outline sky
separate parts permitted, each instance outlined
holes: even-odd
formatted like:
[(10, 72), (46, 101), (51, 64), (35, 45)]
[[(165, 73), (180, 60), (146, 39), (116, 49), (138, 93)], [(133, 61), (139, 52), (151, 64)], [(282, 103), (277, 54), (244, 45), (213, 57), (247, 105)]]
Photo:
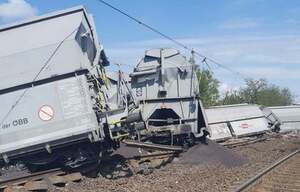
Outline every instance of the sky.
[[(300, 102), (300, 0), (172, 0), (105, 0), (108, 2), (181, 42), (196, 50), (202, 54), (242, 74), (240, 75), (227, 71), (218, 67), (214, 63), (209, 63), (215, 76), (221, 83), (221, 91), (233, 90), (245, 85), (243, 77), (260, 78), (265, 78), (271, 83), (284, 87), (289, 87), (297, 97), (295, 101)], [(170, 47), (178, 49), (189, 58), (191, 54), (175, 44), (148, 30), (95, 0), (0, 0), (0, 24), (5, 24), (42, 14), (79, 5), (84, 5), (89, 13), (93, 14), (96, 24), (98, 34), (109, 58), (114, 63), (121, 63), (123, 71), (130, 71), (142, 57), (145, 50), (162, 47)], [(201, 58), (197, 58), (197, 62), (200, 66), (205, 67), (201, 62)], [(115, 66), (110, 68), (115, 71)]]

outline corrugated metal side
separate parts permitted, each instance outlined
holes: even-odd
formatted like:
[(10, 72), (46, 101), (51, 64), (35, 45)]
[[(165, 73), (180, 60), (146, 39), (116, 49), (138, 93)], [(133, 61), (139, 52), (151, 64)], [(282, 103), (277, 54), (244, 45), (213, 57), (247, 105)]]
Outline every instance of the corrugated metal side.
[(187, 126), (191, 126), (192, 133), (198, 133), (202, 127), (201, 125), (198, 130), (197, 119), (199, 103), (196, 98), (198, 94), (198, 81), (195, 72), (192, 67), (192, 63), (187, 60), (179, 51), (167, 48), (165, 49), (157, 49), (146, 51), (146, 55), (139, 63), (131, 75), (131, 86), (133, 95), (139, 104), (139, 109), (142, 113), (143, 119), (148, 123), (150, 118), (157, 111), (161, 109), (169, 109), (176, 113), (179, 117), (178, 118)]
[(232, 137), (232, 135), (228, 126), (227, 123), (221, 123), (219, 124), (215, 124), (209, 125), (211, 131), (211, 135), (210, 139), (212, 140), (219, 141), (228, 139)]
[[(254, 135), (258, 133), (264, 132), (269, 130), (267, 122), (263, 113), (261, 110), (259, 105), (237, 104), (239, 105), (218, 106), (205, 109), (206, 114), (208, 121), (209, 126), (212, 133), (212, 138), (219, 139), (217, 140), (229, 138), (233, 136), (239, 136)], [(228, 126), (229, 124), (232, 129), (232, 134)]]
[(287, 132), (291, 131), (296, 132), (300, 132), (300, 127), (299, 129), (300, 125), (300, 122), (289, 122), (291, 123), (286, 122), (284, 123), (280, 126), (280, 132)]
[[(40, 74), (37, 80), (48, 78), (56, 75), (60, 75), (82, 69), (88, 69), (92, 65), (96, 50), (91, 29), (84, 10), (82, 7), (77, 10), (69, 10), (64, 12), (60, 12), (60, 15), (56, 15), (40, 17), (28, 23), (21, 23), (16, 26), (12, 26), (6, 30), (0, 31), (0, 90), (23, 84), (32, 82), (35, 77), (46, 63), (48, 62), (47, 66)], [(83, 41), (81, 36), (87, 32), (89, 32), (87, 39)]]
[(207, 115), (208, 121), (209, 124), (227, 122), (240, 120), (247, 119), (259, 118), (264, 117), (264, 115), (260, 109), (258, 105), (232, 105), (228, 106), (224, 105), (226, 106), (220, 106), (208, 108), (205, 111)]
[(295, 130), (300, 130), (300, 106), (296, 105), (297, 106), (286, 106), (268, 107), (268, 109), (269, 109), (280, 119), (281, 123), (282, 123), (280, 127), (282, 132), (290, 131)]
[(265, 118), (256, 118), (258, 119), (245, 120), (230, 122), (231, 125), (235, 135), (239, 137), (241, 136), (252, 135), (253, 135), (267, 131), (268, 131), (268, 126), (267, 122)]
[(99, 129), (96, 116), (93, 110), (87, 81), (85, 75), (74, 77), (53, 82), (30, 88), (24, 97), (16, 106), (6, 118), (6, 116), (9, 111), (16, 100), (22, 94), (24, 90), (9, 93), (4, 95), (0, 95), (1, 104), (0, 115), (0, 119), (5, 119), (0, 130), (0, 152), (1, 154), (15, 150), (18, 150), (27, 147), (71, 137), (78, 135), (91, 133)]
[[(164, 60), (161, 66), (159, 57), (150, 57), (146, 55), (137, 66), (134, 71), (150, 71), (154, 70), (154, 73), (140, 75), (131, 79), (131, 85), (133, 94), (135, 95), (137, 100), (154, 99), (158, 98), (158, 93), (162, 88), (167, 91), (166, 98), (185, 97), (189, 97), (193, 96), (193, 94), (198, 92), (198, 83), (197, 78), (194, 71), (192, 73), (192, 66), (190, 62), (182, 55), (178, 51), (171, 49), (163, 49), (162, 53)], [(152, 54), (157, 54), (156, 48)], [(175, 55), (170, 55), (174, 51)], [(163, 73), (163, 78), (161, 78), (161, 73)], [(160, 65), (161, 69), (156, 67)], [(193, 76), (193, 82), (190, 81)]]

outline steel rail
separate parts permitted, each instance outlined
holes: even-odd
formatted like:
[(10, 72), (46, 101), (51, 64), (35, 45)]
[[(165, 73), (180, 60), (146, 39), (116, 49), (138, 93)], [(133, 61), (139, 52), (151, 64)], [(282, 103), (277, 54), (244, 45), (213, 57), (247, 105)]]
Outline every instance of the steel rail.
[(7, 186), (15, 183), (26, 182), (34, 180), (41, 179), (45, 176), (49, 174), (62, 174), (66, 173), (59, 168), (55, 168), (57, 169), (52, 169), (44, 171), (42, 171), (30, 174), (30, 175), (23, 176), (11, 178), (6, 180), (0, 180), (0, 189), (6, 188)]
[(122, 142), (128, 146), (137, 147), (146, 148), (162, 150), (169, 151), (182, 152), (185, 150), (182, 147), (170, 145), (165, 145), (149, 143), (141, 142), (133, 140), (123, 140)]
[(299, 149), (295, 151), (278, 161), (262, 171), (258, 174), (247, 181), (235, 190), (233, 191), (236, 192), (241, 192), (245, 190), (247, 190), (251, 187), (255, 185), (259, 179), (260, 179), (268, 173), (276, 168), (280, 165), (282, 164), (293, 157), (297, 154), (300, 153), (300, 149)]
[(179, 153), (173, 152), (164, 152), (166, 153), (153, 154), (143, 155), (135, 156), (127, 158), (125, 158), (129, 160), (134, 159), (140, 159), (152, 157), (161, 157), (174, 155), (174, 156), (178, 154)]
[(231, 148), (236, 147), (243, 146), (259, 142), (262, 142), (267, 140), (267, 138), (256, 138), (254, 139), (248, 140), (244, 140), (235, 142), (231, 142), (225, 143), (227, 142), (221, 143), (219, 143), (223, 146), (227, 146), (225, 147)]

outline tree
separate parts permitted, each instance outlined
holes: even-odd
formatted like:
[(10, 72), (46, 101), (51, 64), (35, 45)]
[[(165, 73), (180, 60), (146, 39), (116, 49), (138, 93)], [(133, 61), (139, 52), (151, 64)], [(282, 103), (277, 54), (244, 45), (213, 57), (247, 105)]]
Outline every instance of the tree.
[(279, 87), (275, 85), (271, 85), (260, 92), (258, 93), (257, 98), (257, 104), (268, 106), (285, 105), (289, 105), (293, 104), (294, 100), (294, 97), (291, 92), (288, 88), (284, 88), (282, 89)]
[(241, 97), (238, 91), (234, 90), (232, 91), (227, 91), (224, 96), (222, 100), (220, 102), (221, 105), (228, 105), (235, 104), (239, 104), (244, 102), (243, 98)]
[(268, 83), (267, 80), (263, 79), (256, 80), (252, 79), (247, 79), (246, 82), (246, 87), (242, 88), (238, 91), (231, 92), (227, 92), (221, 102), (223, 104), (231, 104), (246, 103), (263, 105), (268, 106), (289, 105), (293, 104), (295, 98), (294, 96), (288, 88), (280, 88), (279, 86), (271, 84)]
[(202, 69), (204, 70), (197, 69), (197, 72), (196, 72), (198, 80), (199, 80), (199, 84), (200, 98), (204, 105), (205, 106), (210, 106), (217, 105), (220, 97), (219, 92), (219, 86), (220, 82), (216, 79), (214, 78), (212, 73), (208, 70), (206, 69)]
[(245, 88), (241, 88), (240, 93), (240, 95), (243, 99), (245, 103), (257, 103), (258, 95), (261, 91), (267, 88), (267, 84), (268, 84), (266, 80), (264, 79), (255, 80), (253, 79), (246, 79), (245, 82), (246, 82), (246, 86)]

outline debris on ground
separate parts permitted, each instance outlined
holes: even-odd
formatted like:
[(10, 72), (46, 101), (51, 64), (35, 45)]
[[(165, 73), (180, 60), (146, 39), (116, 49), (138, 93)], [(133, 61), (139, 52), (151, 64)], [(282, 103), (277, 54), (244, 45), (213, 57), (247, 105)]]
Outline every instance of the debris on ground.
[[(78, 183), (71, 183), (59, 191), (74, 191), (90, 192), (94, 191), (121, 192), (140, 192), (138, 191), (148, 192), (152, 191), (159, 192), (183, 191), (190, 192), (198, 191), (215, 192), (223, 192), (230, 191), (235, 186), (241, 184), (259, 171), (300, 147), (300, 137), (275, 137), (265, 141), (251, 144), (244, 146), (240, 146), (230, 149), (228, 153), (236, 154), (233, 159), (242, 157), (248, 160), (239, 166), (226, 166), (226, 163), (218, 161), (210, 164), (202, 163), (193, 164), (171, 163), (167, 164), (159, 169), (155, 169), (152, 174), (147, 175), (137, 174), (117, 179), (108, 179), (104, 177), (94, 178), (84, 178), (82, 182)], [(199, 147), (203, 157), (203, 162), (208, 161), (210, 157), (204, 157), (208, 155), (214, 155), (217, 160), (219, 155), (213, 153), (225, 153), (219, 150), (219, 146), (212, 145), (207, 148), (218, 148), (213, 152), (205, 153), (206, 148)]]
[(206, 144), (199, 144), (192, 147), (186, 152), (181, 154), (177, 160), (176, 161), (177, 163), (186, 164), (198, 165), (200, 164), (204, 165), (205, 164), (220, 164), (226, 167), (234, 167), (243, 165), (247, 160), (243, 157), (231, 150), (219, 144), (209, 140), (210, 141)]

